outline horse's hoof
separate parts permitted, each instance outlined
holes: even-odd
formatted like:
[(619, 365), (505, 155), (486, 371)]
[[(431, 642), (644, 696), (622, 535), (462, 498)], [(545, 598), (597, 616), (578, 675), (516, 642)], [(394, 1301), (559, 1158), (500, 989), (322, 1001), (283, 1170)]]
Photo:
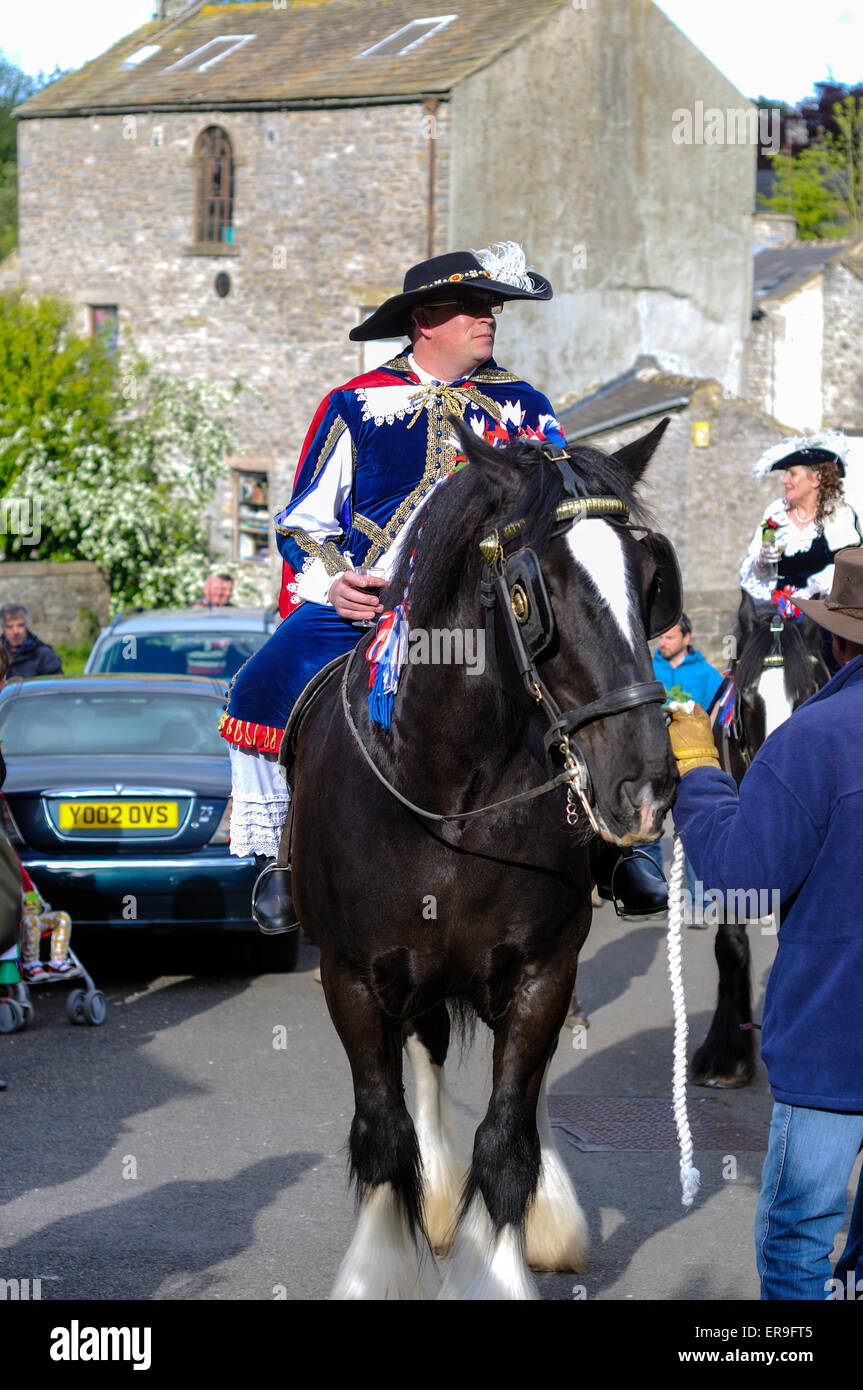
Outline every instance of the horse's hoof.
[(574, 1009), (566, 1017), (564, 1026), (573, 1030), (580, 1028), (588, 1029), (590, 1025), (588, 1016), (579, 1010)]
[(752, 1073), (745, 1073), (729, 1076), (691, 1077), (693, 1084), (716, 1089), (740, 1089), (751, 1083)]

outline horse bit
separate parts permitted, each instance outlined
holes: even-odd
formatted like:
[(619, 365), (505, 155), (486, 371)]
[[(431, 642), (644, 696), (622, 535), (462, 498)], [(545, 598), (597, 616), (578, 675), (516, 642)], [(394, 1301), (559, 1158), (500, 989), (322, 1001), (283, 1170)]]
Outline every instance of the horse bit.
[[(553, 611), (537, 555), (527, 547), (507, 558), (504, 547), (527, 526), (523, 519), (491, 532), (478, 543), (485, 565), (480, 587), (480, 600), (485, 612), (486, 650), (493, 654), (493, 672), (500, 685), (494, 638), (494, 609), (499, 606), (515, 661), (526, 691), (549, 722), (543, 741), (547, 752), (555, 745), (563, 759), (563, 771), (538, 787), (471, 811), (449, 814), (432, 813), (410, 802), (385, 778), (364, 745), (351, 713), (347, 690), (349, 673), (357, 648), (352, 649), (342, 677), (342, 703), (347, 723), (368, 765), (388, 791), (408, 809), (434, 822), (460, 821), (525, 802), (565, 784), (567, 788), (566, 818), (569, 825), (577, 823), (577, 799), (595, 833), (601, 833), (594, 811), (593, 789), (586, 760), (572, 735), (593, 722), (648, 703), (665, 703), (665, 687), (658, 681), (633, 683), (574, 710), (562, 711), (539, 674), (535, 660), (550, 644), (555, 632)], [(565, 524), (552, 531), (552, 537), (560, 535), (578, 520), (608, 516), (628, 528), (629, 507), (617, 497), (587, 497), (566, 452), (547, 442), (539, 446), (544, 457), (557, 466), (568, 497), (555, 508), (555, 520)], [(668, 539), (649, 530), (639, 543), (647, 545), (658, 571), (648, 613), (648, 637), (656, 636), (674, 623), (680, 614), (681, 581), (676, 557)]]

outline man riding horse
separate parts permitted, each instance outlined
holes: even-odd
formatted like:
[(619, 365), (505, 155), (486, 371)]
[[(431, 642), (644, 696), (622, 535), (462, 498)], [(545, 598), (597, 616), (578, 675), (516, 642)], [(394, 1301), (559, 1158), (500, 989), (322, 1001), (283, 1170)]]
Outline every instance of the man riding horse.
[(453, 471), (460, 453), (451, 422), (455, 417), (496, 445), (522, 436), (564, 445), (564, 436), (548, 399), (524, 380), (498, 366), (492, 357), (497, 318), (507, 301), (552, 298), (550, 282), (527, 265), (519, 245), (509, 241), (478, 252), (453, 252), (421, 262), (406, 273), (402, 293), (391, 297), (349, 335), (354, 342), (409, 336), (410, 346), (377, 369), (359, 376), (325, 396), (314, 417), (302, 451), (291, 502), (275, 517), (277, 541), (286, 572), (281, 608), (286, 620), (234, 678), (219, 728), (231, 746), (232, 780), (231, 852), (275, 858), (291, 795), (276, 765), (282, 734), (293, 704), (312, 677), (332, 660), (349, 651), (382, 612), (379, 594), (395, 568), (400, 534), (439, 481)]

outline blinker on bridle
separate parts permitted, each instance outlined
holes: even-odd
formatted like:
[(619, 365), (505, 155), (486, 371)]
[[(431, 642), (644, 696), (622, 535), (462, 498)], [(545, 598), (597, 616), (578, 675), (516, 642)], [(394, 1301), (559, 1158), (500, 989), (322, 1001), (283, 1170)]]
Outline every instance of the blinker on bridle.
[[(658, 681), (633, 683), (574, 710), (562, 711), (540, 676), (536, 660), (548, 647), (554, 635), (554, 616), (539, 560), (533, 551), (525, 547), (508, 558), (504, 548), (525, 529), (526, 521), (521, 519), (491, 532), (478, 543), (485, 565), (479, 593), (485, 612), (486, 651), (493, 653), (496, 672), (494, 609), (499, 607), (517, 668), (527, 693), (549, 721), (544, 741), (547, 752), (555, 745), (562, 756), (564, 769), (571, 774), (567, 788), (567, 821), (574, 825), (576, 814), (574, 796), (578, 799), (595, 833), (600, 833), (594, 810), (594, 798), (588, 765), (573, 735), (591, 723), (648, 703), (665, 703), (665, 687)], [(582, 486), (565, 452), (548, 443), (540, 447), (544, 456), (557, 465), (569, 496), (555, 508), (555, 520), (562, 524), (551, 532), (553, 538), (585, 518), (610, 518), (628, 527), (629, 508), (620, 498), (581, 496)], [(652, 637), (672, 624), (680, 611), (668, 616), (681, 594), (679, 571), (671, 546), (664, 538), (649, 532), (650, 547), (665, 562), (665, 610), (660, 607), (649, 633)]]

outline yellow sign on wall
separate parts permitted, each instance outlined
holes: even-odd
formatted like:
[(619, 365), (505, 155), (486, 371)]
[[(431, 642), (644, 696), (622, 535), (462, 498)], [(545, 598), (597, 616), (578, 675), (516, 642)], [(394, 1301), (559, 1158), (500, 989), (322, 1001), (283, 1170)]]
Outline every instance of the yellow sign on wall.
[(710, 423), (705, 421), (695, 421), (693, 427), (693, 438), (694, 444), (698, 447), (708, 447), (710, 443)]

